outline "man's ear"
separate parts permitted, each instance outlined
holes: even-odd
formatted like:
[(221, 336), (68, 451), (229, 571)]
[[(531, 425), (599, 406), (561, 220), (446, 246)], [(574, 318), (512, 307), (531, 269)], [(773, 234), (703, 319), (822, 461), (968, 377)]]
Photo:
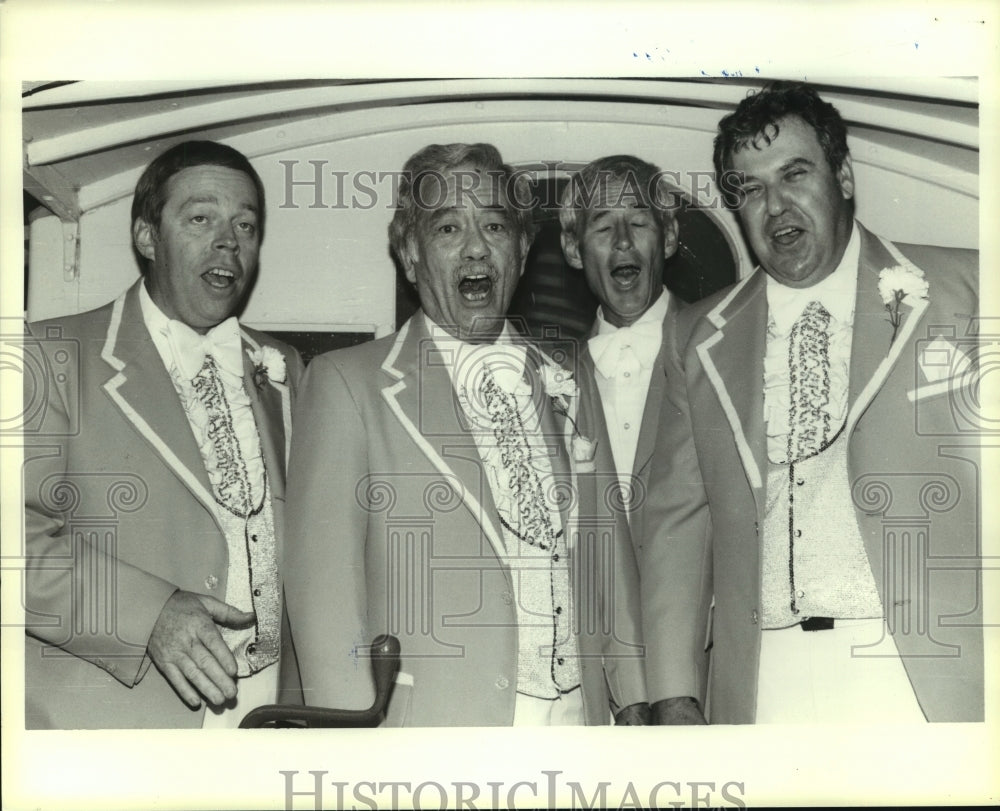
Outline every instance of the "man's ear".
[(132, 231), (133, 240), (137, 251), (142, 256), (151, 262), (155, 261), (155, 236), (154, 229), (143, 218), (136, 218), (133, 224)]
[(418, 254), (413, 238), (407, 238), (404, 242), (400, 254), (400, 258), (406, 279), (416, 287), (416, 269), (418, 261)]
[(679, 244), (679, 224), (676, 218), (668, 215), (665, 219), (663, 228), (664, 232), (664, 258), (670, 258), (676, 251)]
[(854, 187), (853, 167), (851, 157), (848, 153), (845, 157), (837, 174), (837, 180), (841, 190), (842, 195), (845, 200), (853, 199)]
[(566, 260), (570, 266), (578, 270), (582, 270), (583, 264), (579, 249), (579, 244), (576, 236), (565, 231), (560, 234), (561, 245)]

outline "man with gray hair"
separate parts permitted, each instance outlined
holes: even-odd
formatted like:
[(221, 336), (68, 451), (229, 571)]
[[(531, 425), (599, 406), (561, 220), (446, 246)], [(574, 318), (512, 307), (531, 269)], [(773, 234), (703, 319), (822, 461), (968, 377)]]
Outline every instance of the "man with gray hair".
[(614, 705), (619, 723), (640, 722), (648, 712), (640, 648), (636, 569), (624, 513), (614, 509), (617, 482), (600, 421), (570, 373), (513, 330), (504, 317), (524, 267), (532, 236), (527, 184), (488, 143), (426, 146), (407, 161), (389, 234), (393, 254), (420, 297), (421, 309), (392, 336), (314, 359), (305, 378), (290, 466), (286, 588), (306, 699), (310, 704), (362, 709), (372, 703), (375, 688), (358, 650), (378, 634), (391, 633), (401, 640), (402, 665), (387, 706), (386, 726), (603, 724)]
[(581, 271), (600, 304), (581, 359), (596, 379), (616, 466), (628, 499), (631, 534), (637, 551), (641, 549), (643, 509), (664, 387), (663, 347), (669, 324), (683, 302), (669, 294), (663, 283), (665, 262), (678, 248), (678, 224), (673, 213), (674, 198), (659, 167), (631, 155), (615, 155), (594, 160), (572, 177), (562, 193), (560, 212), (561, 240), (567, 263)]

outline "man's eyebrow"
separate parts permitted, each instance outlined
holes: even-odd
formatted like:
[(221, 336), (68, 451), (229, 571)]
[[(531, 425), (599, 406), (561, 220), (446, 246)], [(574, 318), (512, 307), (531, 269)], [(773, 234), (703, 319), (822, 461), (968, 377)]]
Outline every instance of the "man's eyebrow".
[(803, 157), (797, 157), (789, 160), (780, 166), (779, 171), (784, 172), (797, 167), (802, 166), (811, 167), (815, 166), (815, 162)]
[[(191, 205), (206, 203), (211, 204), (219, 204), (219, 198), (214, 195), (207, 194), (203, 195), (198, 195), (187, 198), (181, 205), (181, 208), (185, 208)], [(240, 205), (240, 209), (250, 211), (254, 213), (258, 213), (258, 206), (247, 202)]]
[(182, 203), (182, 207), (193, 204), (204, 203), (218, 203), (218, 197), (214, 195), (205, 195), (192, 196), (188, 198)]

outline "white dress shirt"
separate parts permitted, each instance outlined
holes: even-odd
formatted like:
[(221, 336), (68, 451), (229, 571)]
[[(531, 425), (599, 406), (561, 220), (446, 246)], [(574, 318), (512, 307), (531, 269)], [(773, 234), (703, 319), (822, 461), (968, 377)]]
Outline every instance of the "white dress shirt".
[(595, 366), (595, 375), (607, 425), (615, 465), (626, 493), (629, 492), (641, 424), (654, 363), (662, 343), (662, 325), (669, 308), (670, 295), (666, 288), (648, 310), (631, 326), (619, 328), (606, 321), (599, 306), (597, 314), (597, 334), (588, 341), (588, 347)]

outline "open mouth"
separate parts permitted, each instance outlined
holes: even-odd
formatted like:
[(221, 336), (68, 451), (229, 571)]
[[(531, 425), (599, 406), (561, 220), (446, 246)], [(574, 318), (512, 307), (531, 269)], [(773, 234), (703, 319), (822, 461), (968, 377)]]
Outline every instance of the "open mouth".
[(209, 285), (217, 289), (227, 289), (236, 283), (236, 275), (235, 271), (226, 268), (218, 267), (214, 267), (203, 273), (202, 277)]
[(611, 272), (611, 277), (620, 288), (626, 289), (630, 288), (636, 284), (641, 274), (641, 269), (638, 265), (632, 264), (623, 264), (615, 267)]
[(487, 274), (480, 273), (463, 276), (459, 283), (458, 288), (460, 293), (465, 300), (469, 302), (477, 302), (485, 300), (489, 297), (493, 287), (493, 281)]
[(784, 226), (772, 232), (771, 238), (773, 242), (783, 246), (788, 246), (794, 244), (804, 232), (799, 228), (792, 226)]

